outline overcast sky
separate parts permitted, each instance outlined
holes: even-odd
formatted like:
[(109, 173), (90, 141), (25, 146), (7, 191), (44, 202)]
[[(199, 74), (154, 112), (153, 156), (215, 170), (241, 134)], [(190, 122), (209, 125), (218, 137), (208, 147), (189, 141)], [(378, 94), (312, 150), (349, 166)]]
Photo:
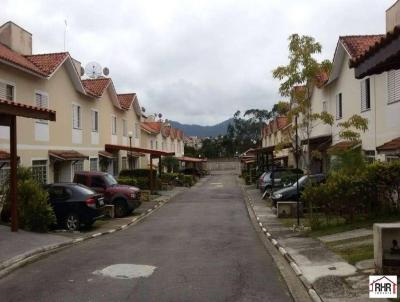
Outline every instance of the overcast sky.
[(213, 124), (231, 117), (236, 110), (243, 111), (250, 108), (268, 108), (281, 99), (278, 93), (278, 82), (272, 78), (271, 72), (276, 66), (287, 62), (287, 37), (293, 33), (307, 34), (316, 38), (324, 46), (320, 59), (332, 59), (339, 35), (384, 33), (385, 29), (385, 11), (395, 0), (287, 0), (175, 1), (160, 0), (94, 1), (38, 1), (2, 0), (1, 23), (11, 20), (32, 33), (34, 53), (57, 52), (64, 50), (64, 20), (68, 20), (66, 47), (73, 57), (85, 64), (90, 61), (96, 61), (110, 69), (110, 73), (118, 92), (136, 92), (147, 113), (161, 112), (166, 118), (186, 123)]

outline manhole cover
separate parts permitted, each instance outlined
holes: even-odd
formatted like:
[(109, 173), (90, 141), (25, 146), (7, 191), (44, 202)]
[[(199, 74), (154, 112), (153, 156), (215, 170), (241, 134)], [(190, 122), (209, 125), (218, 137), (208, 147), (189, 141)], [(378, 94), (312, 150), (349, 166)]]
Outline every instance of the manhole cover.
[(155, 271), (156, 267), (147, 265), (124, 264), (116, 264), (103, 268), (105, 269), (93, 271), (93, 274), (98, 275), (119, 279), (128, 279), (144, 277), (149, 277)]

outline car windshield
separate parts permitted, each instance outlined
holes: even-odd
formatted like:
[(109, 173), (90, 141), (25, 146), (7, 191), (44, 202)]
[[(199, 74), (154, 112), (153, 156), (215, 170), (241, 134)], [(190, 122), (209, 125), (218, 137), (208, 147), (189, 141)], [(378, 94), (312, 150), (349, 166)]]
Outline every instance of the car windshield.
[(110, 174), (106, 174), (104, 178), (105, 178), (105, 182), (110, 186), (112, 186), (118, 184), (117, 180)]

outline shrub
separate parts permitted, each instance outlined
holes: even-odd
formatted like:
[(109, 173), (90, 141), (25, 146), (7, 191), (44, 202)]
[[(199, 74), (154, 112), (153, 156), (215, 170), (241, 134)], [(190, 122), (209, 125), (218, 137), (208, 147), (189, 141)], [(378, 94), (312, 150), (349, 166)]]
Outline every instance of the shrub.
[(138, 186), (137, 185), (137, 180), (135, 178), (129, 177), (119, 177), (118, 179), (118, 183), (122, 185)]
[[(48, 201), (48, 194), (42, 187), (42, 186), (32, 179), (31, 169), (19, 167), (17, 171), (17, 176), (18, 180), (17, 187), (18, 213), (19, 224), (21, 228), (23, 228), (27, 230), (43, 232), (48, 230), (48, 227), (57, 221), (52, 208)], [(4, 194), (2, 198), (3, 207), (2, 212), (2, 220), (7, 221), (10, 219), (10, 209), (9, 182), (4, 184), (3, 189)]]
[(161, 176), (161, 180), (162, 182), (166, 182), (170, 183), (174, 182), (177, 177), (179, 177), (179, 174), (177, 173), (163, 173)]
[(179, 162), (177, 158), (173, 156), (167, 156), (162, 158), (161, 163), (162, 167), (164, 167), (167, 169), (168, 173), (170, 173), (179, 169)]
[(185, 186), (189, 186), (189, 187), (193, 185), (194, 185), (194, 179), (193, 175), (183, 175), (183, 182)]
[[(120, 171), (119, 177), (146, 177), (148, 178), (150, 174), (150, 169), (138, 169), (130, 170), (126, 169)], [(157, 174), (157, 170), (153, 170), (153, 175), (155, 178)]]

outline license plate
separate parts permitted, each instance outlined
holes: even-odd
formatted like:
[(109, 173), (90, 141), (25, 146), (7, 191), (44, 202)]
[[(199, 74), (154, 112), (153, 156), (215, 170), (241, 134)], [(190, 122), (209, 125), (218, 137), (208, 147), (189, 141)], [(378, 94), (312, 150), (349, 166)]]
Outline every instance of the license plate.
[(104, 204), (104, 200), (105, 199), (101, 198), (99, 199), (98, 200), (99, 206), (103, 206)]

